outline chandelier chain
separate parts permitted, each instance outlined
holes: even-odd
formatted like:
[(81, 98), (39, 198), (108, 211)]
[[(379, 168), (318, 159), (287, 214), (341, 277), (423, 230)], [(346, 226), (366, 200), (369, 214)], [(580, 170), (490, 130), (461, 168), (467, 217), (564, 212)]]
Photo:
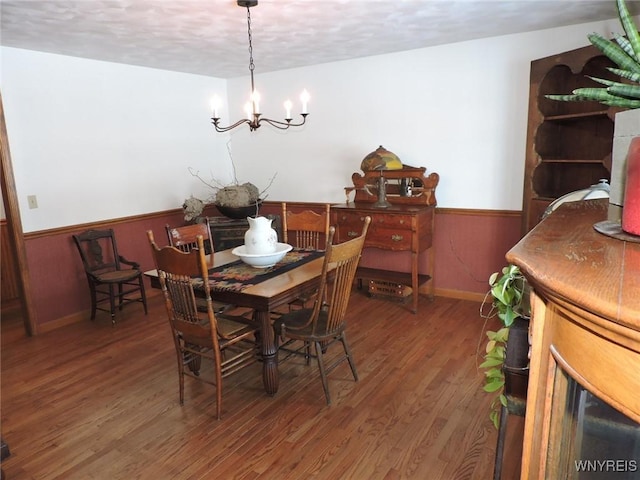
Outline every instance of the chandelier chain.
[(307, 91), (303, 90), (301, 97), (302, 103), (302, 120), (296, 123), (292, 122), (290, 101), (285, 102), (286, 116), (284, 121), (280, 121), (262, 117), (258, 107), (259, 97), (255, 91), (254, 74), (255, 67), (253, 57), (252, 35), (250, 7), (256, 6), (259, 0), (237, 0), (238, 6), (247, 7), (247, 26), (248, 36), (249, 66), (251, 85), (251, 103), (246, 104), (247, 116), (231, 125), (225, 127), (220, 125), (220, 118), (218, 114), (216, 98), (212, 99), (213, 115), (211, 119), (216, 131), (221, 133), (229, 131), (243, 124), (247, 124), (251, 131), (257, 130), (263, 122), (281, 130), (286, 130), (292, 127), (298, 127), (304, 125), (308, 116), (307, 105), (309, 98)]
[(249, 48), (248, 46), (249, 54), (249, 68), (251, 79), (251, 90), (252, 94), (255, 90), (254, 81), (254, 71), (255, 67), (253, 57), (252, 37), (250, 8), (251, 7), (247, 6), (247, 18), (248, 32), (248, 36)]

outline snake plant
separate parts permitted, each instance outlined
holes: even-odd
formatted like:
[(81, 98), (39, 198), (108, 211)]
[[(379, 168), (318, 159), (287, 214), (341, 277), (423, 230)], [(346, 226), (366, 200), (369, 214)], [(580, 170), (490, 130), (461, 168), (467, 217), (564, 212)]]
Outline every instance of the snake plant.
[(595, 33), (588, 35), (588, 40), (613, 62), (619, 67), (607, 67), (608, 70), (632, 83), (624, 83), (588, 76), (588, 77), (605, 87), (577, 88), (569, 95), (544, 95), (549, 99), (561, 101), (595, 101), (608, 106), (632, 109), (640, 108), (640, 35), (634, 21), (629, 12), (624, 0), (616, 0), (618, 15), (626, 36), (614, 35), (614, 41), (609, 40)]

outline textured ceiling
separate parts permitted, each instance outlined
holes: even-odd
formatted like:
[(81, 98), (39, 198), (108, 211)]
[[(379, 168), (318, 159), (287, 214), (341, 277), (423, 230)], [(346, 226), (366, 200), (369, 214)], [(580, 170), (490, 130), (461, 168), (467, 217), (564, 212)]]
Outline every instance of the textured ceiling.
[[(542, 0), (463, 0), (260, 0), (259, 6), (251, 8), (255, 73), (272, 71), (488, 37), (616, 18), (615, 0), (546, 1)], [(0, 44), (7, 46), (225, 78), (246, 75), (248, 71), (247, 10), (239, 7), (234, 0), (1, 0)], [(640, 12), (640, 1), (627, 1), (633, 14)]]

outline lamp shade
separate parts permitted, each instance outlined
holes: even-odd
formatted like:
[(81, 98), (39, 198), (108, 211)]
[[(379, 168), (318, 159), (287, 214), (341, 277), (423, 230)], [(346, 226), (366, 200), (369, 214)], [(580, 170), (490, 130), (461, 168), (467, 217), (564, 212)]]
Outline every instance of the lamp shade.
[(378, 170), (399, 170), (403, 168), (402, 162), (400, 160), (397, 155), (387, 150), (383, 146), (379, 146), (379, 148), (365, 156), (361, 163), (361, 170), (364, 172)]

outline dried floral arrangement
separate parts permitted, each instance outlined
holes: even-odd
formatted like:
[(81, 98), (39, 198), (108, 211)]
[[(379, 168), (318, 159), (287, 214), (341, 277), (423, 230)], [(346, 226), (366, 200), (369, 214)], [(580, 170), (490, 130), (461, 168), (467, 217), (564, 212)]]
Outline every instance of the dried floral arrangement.
[(247, 182), (241, 184), (237, 178), (235, 164), (228, 145), (227, 146), (229, 156), (231, 160), (233, 175), (233, 182), (230, 184), (225, 184), (212, 176), (210, 180), (206, 180), (202, 178), (199, 171), (195, 171), (190, 167), (188, 169), (191, 175), (195, 177), (212, 190), (212, 194), (204, 200), (191, 196), (185, 200), (182, 206), (185, 220), (190, 222), (201, 215), (207, 204), (213, 204), (217, 206), (242, 207), (253, 205), (257, 207), (259, 203), (267, 197), (266, 193), (271, 186), (277, 175), (277, 173), (271, 178), (266, 188), (261, 191), (253, 183)]

